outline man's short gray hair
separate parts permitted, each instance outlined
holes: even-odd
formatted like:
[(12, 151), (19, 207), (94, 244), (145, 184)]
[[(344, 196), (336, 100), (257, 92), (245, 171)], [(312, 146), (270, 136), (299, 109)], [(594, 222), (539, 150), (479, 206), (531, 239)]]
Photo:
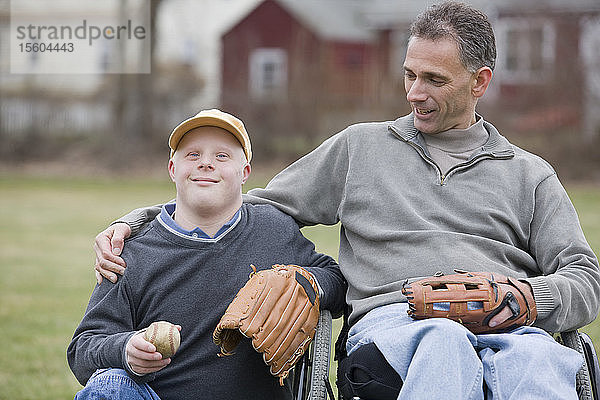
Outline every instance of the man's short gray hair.
[(485, 65), (493, 70), (495, 66), (496, 54), (495, 38), (491, 24), (484, 13), (466, 4), (452, 1), (447, 1), (432, 6), (418, 16), (410, 28), (410, 38), (416, 37), (431, 40), (446, 38), (452, 38), (458, 45), (461, 62), (470, 72), (474, 72)]

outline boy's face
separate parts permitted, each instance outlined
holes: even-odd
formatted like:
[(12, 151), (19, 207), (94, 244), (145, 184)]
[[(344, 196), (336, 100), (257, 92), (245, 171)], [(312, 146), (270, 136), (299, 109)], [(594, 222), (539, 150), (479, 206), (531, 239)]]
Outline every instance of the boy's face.
[(217, 127), (206, 126), (193, 129), (184, 136), (169, 163), (169, 173), (177, 188), (177, 206), (186, 206), (196, 210), (220, 212), (218, 211), (241, 206), (242, 186), (246, 181), (250, 173), (250, 166), (246, 161), (242, 147), (235, 137), (225, 130)]

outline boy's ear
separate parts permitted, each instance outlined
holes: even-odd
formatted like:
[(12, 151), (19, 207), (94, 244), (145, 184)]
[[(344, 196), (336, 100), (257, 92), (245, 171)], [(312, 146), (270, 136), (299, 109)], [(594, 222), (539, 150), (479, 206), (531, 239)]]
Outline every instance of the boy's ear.
[(251, 167), (249, 163), (246, 163), (243, 169), (242, 174), (243, 172), (242, 179), (242, 184), (245, 184), (249, 177), (251, 172)]
[(172, 159), (173, 158), (170, 158), (168, 163), (168, 167), (169, 175), (172, 181), (174, 182), (175, 180), (175, 164)]

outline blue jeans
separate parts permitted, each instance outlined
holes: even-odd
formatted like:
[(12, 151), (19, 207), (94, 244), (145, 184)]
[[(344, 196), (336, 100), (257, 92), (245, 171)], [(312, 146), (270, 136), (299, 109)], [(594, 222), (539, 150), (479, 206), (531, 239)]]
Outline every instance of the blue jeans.
[(551, 336), (541, 329), (532, 327), (520, 327), (508, 333), (475, 335), (459, 324), (448, 319), (436, 318), (416, 321), (407, 315), (407, 303), (399, 303), (380, 307), (369, 312), (350, 329), (347, 345), (348, 354), (362, 345), (372, 342), (376, 344), (388, 362), (402, 378), (404, 384), (397, 399), (464, 399), (483, 400), (485, 390), (488, 400), (521, 399), (559, 400), (578, 399), (575, 386), (575, 377), (584, 360), (579, 353), (556, 342)]
[(140, 384), (136, 383), (124, 369), (103, 369), (95, 372), (90, 378), (84, 388), (75, 395), (75, 400), (156, 400), (160, 400), (159, 396), (151, 389), (149, 385), (144, 383)]

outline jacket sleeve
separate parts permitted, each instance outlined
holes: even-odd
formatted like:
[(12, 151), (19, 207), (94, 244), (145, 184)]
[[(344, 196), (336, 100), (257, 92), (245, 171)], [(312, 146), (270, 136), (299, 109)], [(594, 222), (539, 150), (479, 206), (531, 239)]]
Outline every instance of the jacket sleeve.
[(310, 272), (315, 278), (318, 284), (320, 291), (320, 305), (321, 309), (326, 309), (330, 311), (335, 318), (341, 316), (345, 306), (345, 297), (347, 289), (347, 283), (340, 270), (340, 268), (336, 261), (330, 256), (316, 252), (313, 243), (307, 239), (298, 230), (298, 235), (297, 242), (305, 256), (303, 264), (306, 270)]
[(67, 351), (67, 360), (72, 371), (79, 382), (84, 386), (96, 369), (113, 367), (120, 368), (130, 371), (125, 359), (125, 347), (129, 339), (135, 332), (133, 324), (133, 314), (126, 288), (126, 281), (125, 276), (114, 285), (105, 279), (100, 285), (96, 285), (83, 318), (76, 330)]
[(111, 223), (111, 225), (117, 223), (126, 223), (130, 226), (131, 230), (131, 235), (132, 237), (136, 235), (143, 230), (144, 226), (151, 221), (161, 212), (162, 204), (152, 206), (144, 207), (135, 209)]
[(317, 148), (292, 164), (275, 176), (264, 189), (251, 189), (243, 200), (254, 204), (267, 203), (273, 205), (294, 218), (301, 225), (314, 225), (318, 224), (333, 225), (339, 221), (338, 212), (346, 190), (345, 186), (348, 169), (348, 156), (347, 131), (343, 131), (326, 140)]
[(535, 193), (535, 208), (531, 224), (530, 243), (530, 252), (535, 258), (543, 275), (526, 279), (533, 289), (538, 315), (537, 326), (552, 332), (566, 331), (582, 327), (595, 319), (599, 311), (600, 279), (598, 260), (586, 240), (576, 212), (567, 194), (554, 173), (539, 184)]

